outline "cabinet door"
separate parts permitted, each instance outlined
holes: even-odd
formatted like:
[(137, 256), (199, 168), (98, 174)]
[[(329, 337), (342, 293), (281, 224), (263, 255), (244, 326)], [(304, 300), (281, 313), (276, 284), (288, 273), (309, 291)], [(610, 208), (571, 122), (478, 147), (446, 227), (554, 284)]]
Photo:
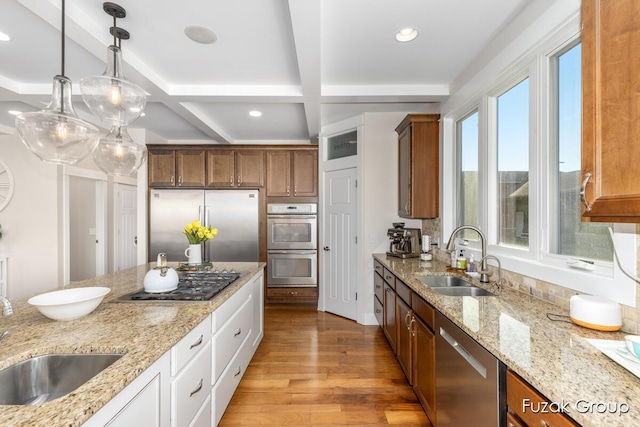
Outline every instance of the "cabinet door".
[(205, 154), (204, 150), (176, 150), (176, 157), (177, 185), (180, 187), (204, 187), (205, 183)]
[(175, 170), (175, 150), (149, 150), (149, 156), (148, 175), (149, 187), (173, 187), (176, 185)]
[(585, 188), (586, 199), (592, 208), (588, 212), (583, 208), (583, 221), (622, 222), (640, 222), (640, 180), (637, 176), (637, 164), (640, 157), (640, 126), (640, 110), (637, 106), (640, 83), (640, 56), (634, 53), (640, 51), (640, 1), (621, 1), (582, 0), (582, 29), (582, 179), (586, 180), (588, 174), (592, 174)]
[(293, 151), (293, 193), (294, 197), (314, 197), (318, 196), (318, 153), (315, 151)]
[(384, 286), (385, 290), (383, 303), (384, 309), (383, 330), (395, 355), (397, 352), (397, 338), (396, 303), (396, 293), (386, 282)]
[(239, 187), (264, 187), (264, 151), (236, 151), (236, 185)]
[(207, 163), (206, 183), (207, 187), (233, 187), (235, 183), (235, 156), (233, 150), (222, 150), (214, 149), (207, 152)]
[(410, 197), (411, 193), (411, 146), (410, 142), (411, 136), (411, 126), (407, 126), (399, 135), (398, 144), (398, 157), (399, 161), (398, 166), (398, 214), (400, 217), (411, 218), (411, 201)]
[(290, 173), (291, 156), (290, 151), (269, 151), (266, 153), (267, 159), (267, 183), (266, 196), (287, 197), (290, 195), (290, 184), (291, 171)]
[(412, 348), (410, 327), (412, 316), (412, 312), (409, 306), (396, 294), (396, 312), (397, 334), (397, 356), (399, 363), (405, 374), (405, 375), (411, 385), (412, 383), (412, 368), (411, 364), (412, 356)]
[(416, 395), (427, 415), (432, 422), (436, 422), (435, 413), (436, 396), (435, 379), (435, 335), (417, 316), (413, 316), (412, 325), (413, 342), (412, 355), (412, 366), (413, 388)]

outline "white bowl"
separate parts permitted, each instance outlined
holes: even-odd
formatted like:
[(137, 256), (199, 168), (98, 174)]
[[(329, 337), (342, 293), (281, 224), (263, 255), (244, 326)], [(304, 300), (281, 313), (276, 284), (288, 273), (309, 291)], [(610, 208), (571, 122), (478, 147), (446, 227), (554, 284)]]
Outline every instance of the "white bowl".
[(102, 287), (82, 287), (44, 293), (33, 297), (28, 300), (28, 303), (34, 306), (45, 316), (51, 319), (65, 321), (77, 319), (87, 315), (96, 309), (106, 295), (110, 292), (110, 288)]

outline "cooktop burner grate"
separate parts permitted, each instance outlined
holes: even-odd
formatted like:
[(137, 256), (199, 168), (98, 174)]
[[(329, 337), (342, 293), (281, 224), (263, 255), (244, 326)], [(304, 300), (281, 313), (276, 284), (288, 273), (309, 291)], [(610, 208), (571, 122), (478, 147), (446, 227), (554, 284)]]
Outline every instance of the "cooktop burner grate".
[(240, 277), (240, 273), (223, 271), (224, 272), (212, 271), (199, 271), (195, 272), (180, 272), (179, 277), (178, 288), (172, 291), (160, 293), (151, 293), (141, 290), (121, 297), (120, 300), (131, 301), (206, 301), (211, 299)]

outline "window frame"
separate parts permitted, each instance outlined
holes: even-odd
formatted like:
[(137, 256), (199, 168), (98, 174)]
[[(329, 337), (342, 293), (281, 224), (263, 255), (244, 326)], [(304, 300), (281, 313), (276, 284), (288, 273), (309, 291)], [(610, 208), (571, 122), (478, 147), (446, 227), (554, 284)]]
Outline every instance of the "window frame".
[[(480, 228), (487, 237), (487, 252), (500, 258), (503, 268), (525, 276), (588, 294), (603, 296), (635, 307), (635, 282), (622, 273), (615, 257), (611, 262), (595, 261), (596, 271), (589, 272), (569, 267), (566, 262), (571, 256), (550, 253), (550, 232), (552, 202), (550, 196), (552, 161), (550, 154), (550, 142), (554, 132), (552, 114), (556, 114), (552, 93), (554, 58), (580, 41), (580, 20), (577, 14), (554, 30), (541, 42), (533, 46), (486, 86), (444, 115), (442, 126), (443, 134), (443, 164), (453, 166), (448, 173), (443, 173), (442, 222), (443, 246), (457, 224), (458, 214), (456, 207), (459, 167), (457, 123), (477, 109), (478, 113), (478, 154), (479, 216)], [(496, 107), (497, 97), (528, 76), (529, 84), (529, 248), (516, 248), (497, 245), (498, 224), (497, 215), (497, 174), (490, 171), (497, 171), (496, 120)], [(636, 266), (636, 242), (634, 225), (614, 224), (614, 233), (618, 255), (627, 269)], [(480, 240), (469, 240), (466, 244), (467, 251), (473, 253), (476, 259), (480, 259)]]

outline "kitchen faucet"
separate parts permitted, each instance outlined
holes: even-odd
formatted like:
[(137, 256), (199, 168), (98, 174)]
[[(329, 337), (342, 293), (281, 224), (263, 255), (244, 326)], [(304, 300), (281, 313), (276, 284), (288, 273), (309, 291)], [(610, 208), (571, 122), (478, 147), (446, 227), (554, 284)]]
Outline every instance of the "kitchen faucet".
[[(496, 256), (492, 255), (487, 255), (482, 258), (481, 263), (485, 261), (485, 265), (487, 259), (493, 259), (497, 262), (498, 274), (498, 279), (495, 283), (499, 290), (498, 294), (501, 293), (502, 288), (501, 269), (501, 265), (500, 261)], [(488, 271), (484, 270), (482, 271), (488, 273)]]
[(0, 296), (0, 302), (3, 304), (2, 315), (6, 316), (14, 314), (13, 313), (13, 308), (11, 303), (9, 299), (3, 296)]
[(451, 253), (455, 248), (455, 237), (457, 234), (459, 232), (466, 229), (475, 231), (480, 237), (481, 247), (481, 255), (480, 278), (480, 282), (485, 283), (489, 283), (489, 278), (487, 265), (486, 260), (487, 255), (486, 252), (486, 239), (484, 235), (480, 229), (474, 226), (468, 225), (463, 225), (458, 227), (452, 232), (448, 242), (446, 246), (446, 252)]

